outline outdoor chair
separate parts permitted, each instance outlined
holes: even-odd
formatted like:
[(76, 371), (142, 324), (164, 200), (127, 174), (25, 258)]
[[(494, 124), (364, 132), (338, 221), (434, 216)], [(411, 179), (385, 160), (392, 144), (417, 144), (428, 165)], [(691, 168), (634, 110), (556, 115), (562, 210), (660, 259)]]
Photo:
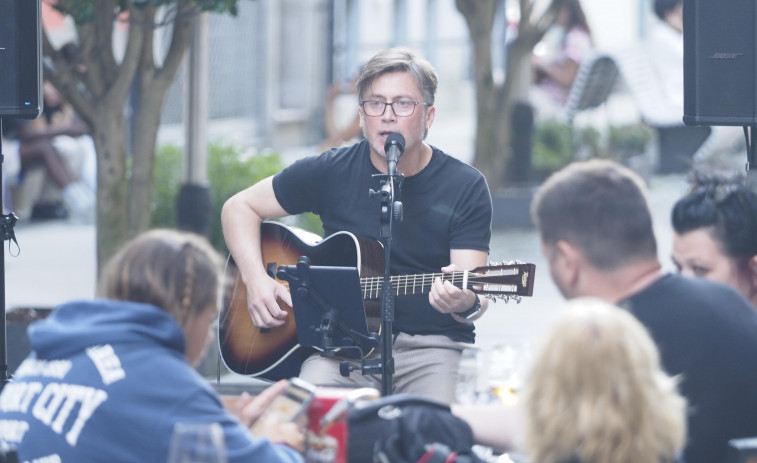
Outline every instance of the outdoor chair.
[(613, 53), (622, 77), (622, 81), (629, 92), (640, 114), (642, 121), (654, 129), (657, 134), (657, 145), (659, 158), (657, 171), (663, 173), (684, 172), (689, 169), (696, 155), (704, 156), (703, 151), (707, 149), (707, 141), (712, 131), (710, 126), (686, 126), (683, 122), (683, 115), (680, 107), (670, 103), (661, 86), (661, 80), (657, 75), (642, 45), (635, 45)]
[(570, 124), (580, 111), (595, 108), (606, 102), (615, 88), (619, 74), (618, 66), (611, 56), (603, 53), (596, 53), (582, 61), (568, 95), (565, 107), (565, 115)]

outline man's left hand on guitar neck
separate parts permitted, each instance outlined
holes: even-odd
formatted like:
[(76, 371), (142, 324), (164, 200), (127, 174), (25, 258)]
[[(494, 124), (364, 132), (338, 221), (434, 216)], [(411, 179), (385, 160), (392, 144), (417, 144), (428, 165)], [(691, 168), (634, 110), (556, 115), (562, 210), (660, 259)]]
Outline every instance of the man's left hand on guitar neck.
[[(447, 280), (443, 281), (440, 277), (435, 278), (429, 296), (429, 302), (438, 312), (450, 314), (457, 322), (466, 323), (476, 320), (482, 316), (488, 305), (488, 301), (484, 298), (480, 300), (481, 308), (476, 314), (469, 317), (464, 317), (460, 315), (473, 307), (477, 302), (477, 296), (472, 290), (459, 288)], [(441, 268), (442, 272), (446, 274), (460, 270), (454, 263), (449, 265)]]

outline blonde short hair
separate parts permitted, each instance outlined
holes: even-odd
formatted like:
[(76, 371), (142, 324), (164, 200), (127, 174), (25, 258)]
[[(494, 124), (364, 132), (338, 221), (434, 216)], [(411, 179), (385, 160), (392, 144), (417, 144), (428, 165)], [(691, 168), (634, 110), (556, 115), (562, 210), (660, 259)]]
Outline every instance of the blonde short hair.
[(525, 436), (526, 450), (532, 459), (541, 463), (558, 463), (573, 459), (586, 463), (632, 462), (637, 463), (659, 463), (673, 460), (685, 444), (686, 428), (686, 401), (677, 390), (677, 381), (662, 370), (657, 348), (647, 331), (630, 313), (597, 299), (581, 298), (569, 302), (567, 310), (561, 314), (547, 336), (531, 367), (524, 394), (527, 411), (527, 424)]

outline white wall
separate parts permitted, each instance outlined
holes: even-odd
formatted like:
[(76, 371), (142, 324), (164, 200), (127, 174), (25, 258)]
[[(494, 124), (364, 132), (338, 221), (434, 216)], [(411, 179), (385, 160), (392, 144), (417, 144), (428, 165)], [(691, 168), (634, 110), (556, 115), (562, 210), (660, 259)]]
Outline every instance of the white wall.
[(648, 19), (639, 13), (642, 9), (648, 13), (650, 0), (582, 0), (582, 5), (587, 16), (597, 48), (605, 51), (619, 48), (637, 42), (639, 35), (641, 22)]

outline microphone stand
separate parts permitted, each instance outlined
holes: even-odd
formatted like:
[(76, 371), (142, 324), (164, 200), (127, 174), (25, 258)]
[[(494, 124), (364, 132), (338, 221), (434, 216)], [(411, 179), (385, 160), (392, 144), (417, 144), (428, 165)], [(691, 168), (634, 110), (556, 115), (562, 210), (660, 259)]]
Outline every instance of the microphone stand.
[(392, 229), (394, 220), (402, 221), (402, 204), (399, 200), (399, 191), (403, 178), (402, 174), (396, 173), (396, 160), (388, 159), (388, 171), (387, 175), (379, 174), (375, 177), (383, 177), (382, 181), (383, 185), (379, 192), (371, 191), (371, 195), (377, 195), (381, 202), (381, 213), (380, 240), (383, 244), (384, 254), (384, 270), (381, 297), (381, 352), (382, 396), (387, 396), (392, 393), (393, 387), (394, 360), (392, 355), (394, 310), (394, 294), (390, 276)]

